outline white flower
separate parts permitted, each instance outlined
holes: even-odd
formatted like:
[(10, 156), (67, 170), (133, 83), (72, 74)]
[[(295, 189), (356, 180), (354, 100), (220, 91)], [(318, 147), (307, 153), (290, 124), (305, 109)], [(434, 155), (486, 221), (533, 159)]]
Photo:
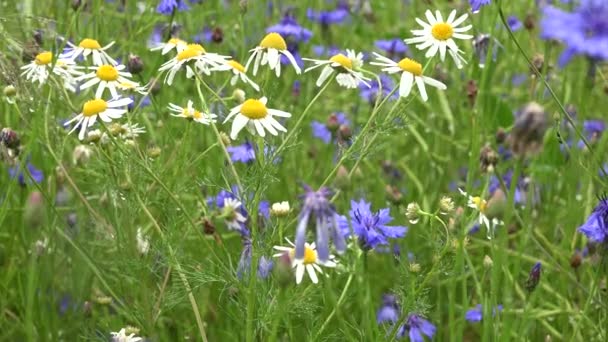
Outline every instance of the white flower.
[(177, 114), (171, 114), (172, 116), (185, 118), (190, 119), (203, 124), (208, 125), (212, 122), (215, 122), (217, 115), (212, 113), (208, 114), (203, 113), (193, 108), (193, 101), (189, 100), (186, 107), (181, 107), (171, 103), (168, 106), (169, 110)]
[(184, 50), (188, 46), (187, 42), (177, 38), (171, 38), (165, 43), (161, 43), (154, 47), (149, 50), (154, 51), (156, 51), (161, 50), (161, 54), (164, 55), (168, 53), (172, 50), (175, 49), (177, 53), (178, 53)]
[[(210, 76), (211, 71), (224, 69), (225, 62), (229, 57), (207, 52), (201, 44), (189, 44), (173, 58), (165, 63), (159, 68), (159, 72), (163, 72), (167, 71), (167, 75), (165, 77), (165, 83), (171, 85), (176, 74), (184, 64), (186, 66), (186, 74), (187, 78), (192, 78), (197, 73), (203, 73)], [(187, 63), (192, 62), (194, 69)]]
[(37, 82), (41, 85), (46, 82), (51, 72), (56, 75), (62, 78), (64, 82), (64, 86), (69, 90), (74, 91), (75, 77), (82, 74), (76, 70), (74, 61), (67, 59), (58, 59), (53, 66), (53, 56), (52, 52), (46, 51), (36, 55), (35, 59), (28, 64), (21, 67), (23, 71), (21, 75), (25, 76), (26, 79), (33, 82)]
[(61, 54), (60, 58), (66, 58), (74, 60), (82, 55), (86, 59), (90, 55), (92, 55), (92, 59), (94, 64), (98, 66), (105, 64), (117, 65), (118, 63), (108, 55), (105, 51), (111, 47), (114, 43), (114, 41), (102, 47), (98, 41), (94, 39), (85, 38), (77, 46), (69, 41), (65, 41), (69, 47), (68, 51), (62, 54)]
[(232, 198), (225, 198), (224, 201), (223, 212), (227, 214), (225, 221), (229, 229), (234, 230), (240, 231), (242, 229), (242, 225), (248, 220), (241, 214), (240, 210), (242, 203), (236, 199)]
[(135, 334), (126, 335), (126, 329), (122, 328), (119, 332), (111, 332), (112, 336), (112, 342), (137, 342), (142, 341), (142, 337), (136, 337)]
[(94, 99), (86, 102), (83, 106), (82, 112), (72, 119), (63, 124), (67, 126), (76, 121), (76, 124), (69, 133), (70, 134), (80, 127), (80, 131), (78, 137), (81, 141), (85, 138), (86, 129), (94, 125), (98, 117), (103, 121), (108, 123), (112, 121), (112, 119), (118, 119), (127, 112), (127, 108), (122, 108), (133, 102), (130, 98), (119, 98), (108, 101), (100, 99)]
[(304, 259), (298, 261), (294, 258), (295, 252), (295, 246), (291, 241), (287, 240), (292, 247), (274, 246), (273, 248), (282, 252), (272, 255), (275, 257), (280, 257), (286, 253), (287, 253), (292, 261), (292, 268), (296, 268), (296, 284), (301, 284), (305, 271), (307, 272), (311, 280), (314, 284), (318, 284), (318, 278), (315, 271), (324, 274), (320, 266), (328, 267), (332, 268), (336, 266), (336, 264), (333, 260), (334, 256), (330, 254), (330, 260), (323, 264), (319, 263), (314, 243), (311, 244), (305, 243)]
[(138, 252), (143, 255), (147, 254), (149, 250), (150, 244), (148, 240), (144, 235), (141, 228), (138, 228), (136, 238)]
[(487, 201), (478, 196), (471, 196), (461, 189), (459, 188), (459, 192), (464, 196), (468, 198), (467, 206), (476, 210), (479, 212), (479, 218), (478, 220), (479, 224), (485, 226), (488, 232), (488, 237), (490, 234), (497, 225), (501, 225), (504, 223), (496, 218), (489, 219), (486, 215), (487, 205)]
[(471, 29), (472, 25), (461, 27), (457, 27), (467, 19), (468, 15), (466, 13), (456, 19), (456, 10), (453, 10), (445, 23), (440, 12), (436, 11), (435, 17), (429, 9), (425, 13), (428, 23), (425, 22), (418, 18), (415, 19), (423, 28), (420, 30), (410, 30), (416, 37), (403, 40), (408, 44), (419, 44), (415, 46), (420, 50), (428, 49), (425, 57), (429, 58), (435, 56), (439, 51), (441, 61), (445, 61), (446, 52), (450, 54), (459, 69), (467, 62), (464, 59), (460, 54), (462, 52), (455, 43), (454, 39), (460, 39), (465, 40), (473, 38), (474, 36), (462, 33)]
[(374, 65), (383, 66), (382, 71), (392, 74), (397, 73), (401, 73), (400, 81), (399, 94), (402, 97), (407, 97), (410, 93), (414, 82), (415, 82), (419, 90), (421, 96), (424, 101), (428, 101), (428, 96), (425, 87), (425, 83), (436, 88), (443, 90), (447, 89), (446, 85), (430, 77), (423, 76), (423, 72), (422, 65), (411, 59), (405, 58), (398, 62), (391, 60), (374, 52), (375, 57), (381, 62), (375, 62), (369, 63)]
[(230, 135), (231, 139), (235, 140), (239, 132), (247, 125), (252, 134), (256, 131), (260, 136), (265, 137), (265, 130), (267, 130), (273, 135), (278, 135), (278, 131), (286, 132), (287, 131), (273, 116), (285, 117), (289, 118), (292, 114), (279, 110), (266, 108), (267, 98), (263, 97), (258, 100), (254, 99), (249, 99), (240, 105), (234, 107), (226, 118), (224, 122), (225, 123), (234, 117)]
[(119, 136), (124, 139), (133, 139), (146, 132), (145, 128), (138, 126), (140, 125), (136, 123), (134, 124), (127, 123), (121, 125), (120, 135)]
[(271, 215), (276, 216), (283, 216), (287, 215), (290, 211), (290, 207), (289, 202), (285, 201), (281, 202), (273, 203), (270, 210)]
[(259, 66), (268, 64), (270, 70), (274, 70), (277, 77), (279, 77), (281, 72), (281, 54), (287, 57), (298, 75), (302, 72), (294, 57), (288, 49), (285, 41), (281, 35), (277, 33), (268, 33), (262, 40), (259, 45), (250, 51), (252, 53), (247, 61), (245, 69), (249, 70), (249, 66), (253, 61), (253, 76), (257, 75)]
[(135, 88), (139, 85), (127, 78), (132, 77), (131, 73), (124, 71), (127, 68), (123, 65), (115, 66), (108, 64), (88, 68), (92, 70), (90, 73), (80, 76), (77, 81), (87, 81), (79, 87), (82, 90), (87, 89), (98, 84), (97, 90), (95, 92), (95, 98), (101, 98), (105, 89), (109, 89), (112, 98), (118, 97), (118, 93), (117, 89)]
[(230, 83), (234, 87), (239, 79), (243, 82), (248, 84), (252, 87), (257, 91), (259, 91), (259, 86), (254, 82), (246, 75), (246, 71), (245, 67), (236, 61), (232, 60), (228, 60), (226, 64), (228, 68), (223, 70), (231, 70), (233, 74)]
[(318, 79), (315, 85), (320, 86), (335, 72), (337, 73), (336, 80), (338, 84), (347, 88), (357, 88), (360, 82), (370, 87), (370, 83), (365, 82), (370, 80), (370, 78), (364, 77), (362, 73), (356, 70), (362, 65), (362, 53), (356, 53), (352, 50), (347, 50), (347, 55), (342, 54), (340, 53), (331, 57), (329, 60), (317, 60), (304, 58), (304, 60), (311, 61), (316, 64), (306, 69), (305, 72), (324, 66)]

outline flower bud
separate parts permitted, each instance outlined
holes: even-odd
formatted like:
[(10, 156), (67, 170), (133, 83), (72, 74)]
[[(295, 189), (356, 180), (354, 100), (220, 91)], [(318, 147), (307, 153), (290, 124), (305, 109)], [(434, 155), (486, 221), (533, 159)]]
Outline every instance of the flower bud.
[(280, 287), (285, 288), (293, 284), (293, 280), (292, 261), (289, 253), (285, 252), (279, 257), (273, 270), (278, 283)]
[(142, 72), (144, 68), (144, 64), (142, 60), (138, 55), (130, 54), (129, 55), (127, 65), (128, 71), (133, 74), (138, 74)]
[(455, 205), (453, 201), (450, 197), (446, 196), (443, 196), (440, 200), (439, 205), (440, 209), (440, 213), (443, 215), (448, 215), (452, 213), (454, 211)]
[(516, 115), (516, 118), (512, 129), (507, 139), (507, 143), (515, 155), (531, 156), (537, 154), (542, 148), (544, 136), (549, 124), (549, 117), (542, 106), (534, 102), (526, 104)]
[(224, 36), (223, 30), (219, 27), (215, 27), (212, 31), (211, 40), (215, 43), (222, 43)]
[(87, 132), (86, 141), (90, 143), (96, 143), (100, 141), (103, 134), (99, 129), (95, 129)]
[(20, 145), (20, 139), (18, 135), (15, 131), (10, 128), (3, 128), (1, 132), (0, 133), (0, 142), (4, 144), (7, 148), (12, 149), (17, 149)]
[(150, 92), (152, 95), (156, 95), (160, 93), (162, 86), (162, 82), (160, 81), (156, 78), (152, 78), (149, 84), (150, 84)]
[(44, 199), (42, 193), (38, 191), (34, 191), (29, 194), (24, 210), (24, 218), (26, 226), (33, 228), (37, 228), (41, 226), (42, 222), (44, 221), (45, 215)]
[(528, 13), (525, 18), (524, 21), (524, 26), (527, 30), (531, 31), (535, 29), (536, 25), (536, 19), (533, 13)]
[(212, 220), (206, 217), (202, 219), (203, 226), (203, 230), (204, 234), (209, 235), (214, 235), (216, 231), (216, 229), (215, 225), (212, 221)]
[(328, 118), (326, 123), (326, 127), (332, 132), (336, 132), (339, 129), (340, 125), (339, 119), (336, 113), (332, 113)]
[(93, 151), (89, 146), (85, 145), (79, 145), (77, 146), (76, 146), (73, 152), (73, 163), (77, 165), (82, 165), (80, 166), (87, 164), (91, 157), (93, 153)]
[(395, 186), (387, 184), (385, 187), (385, 191), (387, 200), (396, 205), (402, 204), (404, 200), (404, 198), (402, 192)]
[(15, 87), (12, 85), (8, 85), (3, 89), (3, 93), (7, 98), (11, 98), (17, 95), (17, 91)]
[(241, 103), (245, 102), (246, 98), (246, 94), (245, 91), (239, 88), (238, 88), (234, 90), (232, 95), (235, 99), (237, 102)]
[(583, 258), (582, 253), (577, 249), (572, 256), (570, 260), (570, 264), (572, 268), (576, 269), (581, 265)]
[(538, 284), (540, 280), (541, 273), (541, 269), (542, 267), (540, 262), (537, 262), (530, 271), (529, 276), (526, 282), (525, 286), (528, 291), (528, 292), (532, 292), (536, 287)]
[(488, 269), (492, 268), (493, 265), (493, 261), (490, 256), (486, 255), (485, 255), (483, 260), (483, 264), (484, 268)]
[(406, 212), (406, 216), (410, 223), (412, 224), (416, 224), (419, 220), (420, 216), (419, 211), (420, 213), (420, 208), (418, 204), (416, 202), (412, 202), (407, 205)]
[(482, 173), (487, 173), (485, 172), (493, 173), (495, 167), (499, 160), (498, 154), (493, 150), (489, 144), (487, 144), (481, 149), (479, 158), (480, 164), (480, 169)]
[(230, 146), (231, 144), (231, 140), (229, 136), (224, 132), (220, 132), (220, 137), (221, 141), (224, 146)]
[(152, 158), (156, 158), (160, 155), (162, 151), (161, 148), (155, 145), (153, 146), (148, 147), (147, 151), (147, 155)]
[(341, 164), (336, 173), (335, 184), (337, 188), (344, 189), (348, 188), (350, 185), (350, 178), (348, 169), (344, 166), (342, 165)]
[(421, 265), (417, 263), (410, 263), (409, 266), (409, 271), (413, 273), (419, 273), (421, 270)]
[(344, 141), (348, 141), (352, 136), (352, 131), (350, 127), (347, 125), (343, 124), (341, 125), (340, 126), (338, 131), (339, 133), (339, 137)]
[(273, 216), (280, 217), (288, 215), (290, 211), (290, 207), (289, 202), (285, 201), (281, 202), (273, 203), (270, 210), (270, 214)]

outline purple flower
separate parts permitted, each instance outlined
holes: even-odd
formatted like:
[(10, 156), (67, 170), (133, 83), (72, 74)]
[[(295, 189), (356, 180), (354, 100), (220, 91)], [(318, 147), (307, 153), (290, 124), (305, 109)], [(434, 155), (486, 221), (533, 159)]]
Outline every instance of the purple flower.
[(185, 2), (184, 0), (160, 0), (160, 1), (156, 9), (157, 13), (159, 13), (165, 15), (170, 15), (172, 14), (174, 10), (183, 11), (188, 10), (189, 8)]
[[(237, 267), (237, 276), (240, 280), (245, 275), (249, 274), (250, 266), (251, 268), (252, 248), (251, 240), (247, 235), (242, 238), (243, 245), (243, 249)], [(261, 256), (258, 261), (257, 270), (257, 274), (258, 278), (262, 279), (266, 279), (270, 274), (274, 265), (273, 261), (265, 256)]]
[(523, 28), (523, 24), (516, 16), (512, 15), (507, 18), (507, 23), (511, 31), (515, 32)]
[(387, 54), (389, 58), (397, 60), (405, 56), (408, 51), (408, 47), (401, 38), (394, 38), (387, 40), (379, 40), (375, 41), (375, 45), (377, 49), (383, 50)]
[(225, 149), (230, 153), (231, 161), (236, 162), (248, 163), (255, 160), (255, 150), (253, 145), (248, 141), (243, 144), (235, 146), (229, 146)]
[(333, 45), (327, 47), (325, 46), (320, 45), (317, 45), (313, 46), (313, 53), (318, 56), (323, 57), (323, 56), (330, 57), (338, 54), (342, 52), (340, 49)]
[[(30, 178), (21, 168), (19, 164), (8, 169), (9, 174), (10, 178), (17, 178), (20, 185), (23, 186), (30, 183)], [(29, 162), (27, 162), (27, 172), (36, 183), (41, 183), (44, 178), (44, 173)]]
[(473, 13), (477, 13), (483, 5), (484, 6), (490, 4), (491, 0), (469, 0), (471, 7)]
[[(605, 121), (598, 119), (596, 120), (585, 120), (583, 123), (583, 131), (588, 142), (592, 143), (596, 141), (600, 138), (602, 134), (605, 129)], [(585, 143), (581, 138), (577, 144), (577, 148), (581, 149), (585, 148)]]
[(397, 303), (396, 296), (389, 294), (383, 294), (383, 304), (377, 312), (377, 323), (380, 324), (386, 322), (393, 323), (393, 324), (397, 322), (399, 318), (399, 314), (400, 308)]
[[(465, 316), (465, 320), (469, 321), (470, 322), (478, 322), (482, 320), (483, 316), (482, 306), (483, 305), (479, 304), (473, 309), (471, 309), (466, 312)], [(493, 318), (495, 316), (497, 312), (499, 312), (503, 310), (503, 306), (502, 305), (498, 305), (497, 307), (492, 310), (492, 314)]]
[(423, 334), (430, 339), (432, 339), (436, 331), (436, 327), (432, 323), (416, 314), (410, 314), (408, 318), (407, 322), (404, 326), (400, 327), (397, 337), (403, 337), (409, 329), (409, 337), (412, 342), (424, 342)]
[(553, 6), (546, 6), (543, 10), (543, 17), (541, 21), (541, 38), (557, 40), (566, 45), (566, 49), (559, 58), (559, 62), (560, 68), (564, 66), (576, 55), (583, 55), (598, 60), (604, 60), (608, 59), (608, 19), (608, 2), (604, 0), (581, 0), (579, 6), (572, 12), (567, 12)]
[(346, 249), (346, 245), (344, 237), (341, 233), (337, 224), (338, 216), (333, 205), (329, 199), (332, 193), (328, 188), (323, 187), (316, 191), (307, 185), (303, 185), (306, 194), (300, 197), (304, 200), (301, 211), (298, 218), (298, 223), (296, 228), (295, 247), (295, 260), (303, 260), (304, 256), (306, 237), (306, 230), (310, 219), (314, 215), (316, 230), (316, 249), (320, 263), (329, 262), (329, 240), (332, 239), (337, 252), (341, 255)]
[(578, 228), (578, 231), (584, 234), (589, 240), (600, 243), (608, 242), (608, 199), (605, 197), (601, 197), (598, 205), (597, 205), (594, 210), (588, 218), (586, 222)]
[(535, 289), (538, 284), (540, 280), (541, 272), (542, 267), (540, 262), (537, 262), (530, 271), (529, 276), (526, 282), (525, 286), (528, 291), (531, 292)]
[[(370, 87), (362, 83), (359, 86), (360, 93), (360, 97), (366, 101), (371, 104), (375, 103), (380, 90), (378, 80), (374, 79), (369, 82)], [(392, 78), (384, 74), (380, 74), (380, 80), (382, 87), (382, 96), (388, 96), (392, 92), (395, 86)], [(394, 91), (389, 100), (396, 100), (399, 96), (398, 92)]]
[(266, 29), (266, 33), (270, 33), (274, 32), (279, 34), (288, 42), (301, 43), (309, 41), (313, 34), (311, 31), (299, 25), (295, 17), (287, 13), (278, 24), (270, 26)]
[(330, 143), (332, 138), (332, 134), (327, 127), (326, 124), (320, 122), (315, 120), (314, 119), (311, 123), (312, 133), (313, 137), (317, 138), (321, 140), (326, 144)]
[(326, 144), (329, 144), (331, 141), (333, 136), (333, 132), (335, 132), (342, 126), (349, 126), (350, 122), (347, 118), (345, 114), (341, 112), (331, 113), (326, 123), (322, 123), (318, 121), (314, 120), (311, 123), (312, 133), (313, 137), (317, 138), (321, 140)]
[(349, 14), (348, 9), (344, 8), (345, 7), (339, 5), (335, 10), (329, 11), (316, 11), (308, 7), (307, 14), (307, 18), (311, 21), (317, 22), (325, 29), (329, 27), (329, 25), (342, 23), (348, 18)]
[[(362, 246), (367, 249), (372, 249), (379, 245), (385, 245), (389, 244), (388, 238), (399, 238), (405, 236), (408, 227), (400, 226), (392, 226), (386, 225), (394, 219), (390, 215), (390, 208), (381, 209), (376, 212), (371, 212), (371, 204), (362, 199), (359, 202), (351, 201), (351, 209), (349, 212), (350, 220), (354, 233), (358, 238)], [(350, 230), (342, 231), (345, 237), (350, 236)], [(346, 217), (342, 216), (340, 220), (346, 220)]]

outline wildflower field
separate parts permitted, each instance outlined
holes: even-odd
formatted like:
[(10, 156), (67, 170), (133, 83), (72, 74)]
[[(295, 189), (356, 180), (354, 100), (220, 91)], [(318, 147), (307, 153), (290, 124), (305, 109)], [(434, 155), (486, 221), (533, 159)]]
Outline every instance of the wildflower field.
[(235, 0), (26, 0), (0, 2), (0, 335), (0, 341), (608, 341), (608, 227), (606, 110), (608, 103), (608, 0), (454, 0), (450, 1), (382, 0), (239, 1)]

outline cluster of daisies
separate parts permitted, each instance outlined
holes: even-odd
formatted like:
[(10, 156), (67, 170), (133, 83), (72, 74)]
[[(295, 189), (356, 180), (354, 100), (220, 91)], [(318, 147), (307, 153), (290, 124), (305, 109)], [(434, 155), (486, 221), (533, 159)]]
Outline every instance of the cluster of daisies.
[[(126, 71), (126, 66), (111, 58), (106, 51), (115, 43), (113, 42), (103, 47), (97, 40), (85, 38), (77, 45), (67, 41), (67, 45), (63, 52), (56, 59), (51, 51), (45, 51), (38, 54), (31, 63), (22, 67), (24, 76), (29, 80), (42, 84), (54, 77), (62, 81), (65, 88), (71, 91), (80, 93), (89, 89), (94, 89), (93, 95), (83, 104), (80, 113), (66, 122), (65, 127), (72, 126), (70, 133), (79, 130), (78, 139), (84, 140), (88, 129), (96, 123), (98, 118), (105, 123), (110, 123), (114, 119), (119, 119), (127, 112), (127, 108), (133, 101), (128, 95), (134, 92), (145, 94), (147, 88), (133, 81), (131, 73)], [(142, 133), (143, 129), (135, 125), (126, 124), (120, 127), (122, 132), (132, 136)], [(79, 66), (77, 62), (84, 64)]]

